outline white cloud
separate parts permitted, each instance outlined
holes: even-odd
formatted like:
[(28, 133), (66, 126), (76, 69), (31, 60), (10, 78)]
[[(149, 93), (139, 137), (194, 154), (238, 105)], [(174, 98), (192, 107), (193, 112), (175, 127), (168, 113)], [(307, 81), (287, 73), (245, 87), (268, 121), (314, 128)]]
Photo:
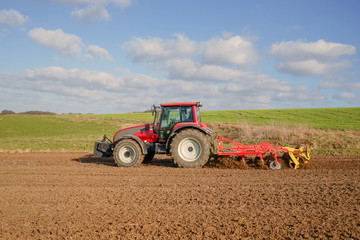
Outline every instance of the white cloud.
[(212, 84), (226, 84), (226, 91), (231, 92), (235, 92), (245, 94), (251, 93), (262, 94), (266, 94), (273, 90), (280, 91), (290, 91), (290, 86), (289, 84), (270, 77), (264, 74), (244, 71), (238, 69), (234, 69), (216, 65), (203, 65), (195, 62), (189, 59), (174, 59), (166, 62), (166, 69), (169, 79), (181, 79), (187, 81), (198, 81), (204, 83), (214, 82)]
[(103, 21), (107, 21), (110, 19), (110, 15), (107, 9), (108, 5), (113, 5), (120, 8), (124, 9), (132, 4), (132, 0), (47, 0), (49, 1), (56, 2), (64, 4), (69, 4), (74, 6), (78, 6), (82, 7), (72, 11), (70, 15), (76, 19), (90, 23), (93, 23)]
[[(82, 56), (83, 50), (85, 46), (80, 37), (76, 35), (63, 32), (64, 31), (60, 29), (52, 30), (48, 30), (41, 28), (35, 28), (30, 31), (29, 35), (33, 41), (39, 44), (52, 49), (56, 51), (65, 56)], [(95, 45), (89, 45), (86, 49), (84, 55), (85, 59), (90, 60), (97, 60), (95, 59), (104, 60), (112, 60), (112, 56), (110, 54), (107, 50), (99, 46)]]
[(34, 41), (39, 44), (53, 49), (65, 56), (69, 56), (80, 55), (82, 52), (83, 43), (80, 37), (73, 34), (69, 34), (65, 33), (60, 29), (52, 30), (48, 30), (41, 28), (36, 28), (29, 31), (29, 35), (32, 39)]
[(89, 45), (87, 48), (85, 55), (85, 58), (90, 60), (97, 59), (104, 60), (104, 59), (108, 60), (112, 60), (112, 58), (108, 51), (107, 50), (96, 45)]
[(123, 77), (124, 83), (127, 86), (122, 89), (132, 89), (131, 93), (132, 92), (135, 92), (139, 90), (140, 89), (144, 90), (153, 88), (154, 87), (159, 87), (159, 86), (162, 82), (162, 81), (156, 78), (154, 78), (145, 74), (134, 74), (130, 72), (128, 74)]
[(319, 41), (307, 43), (300, 41), (293, 41), (277, 43), (273, 44), (268, 53), (270, 57), (276, 58), (283, 61), (275, 66), (278, 71), (288, 73), (297, 76), (322, 75), (330, 75), (336, 72), (342, 71), (351, 67), (352, 67), (352, 62), (348, 60), (337, 60), (341, 57), (347, 55), (354, 55), (356, 52), (356, 48), (351, 45), (329, 42), (322, 40), (317, 40)]
[(109, 0), (108, 2), (113, 4), (121, 8), (125, 8), (131, 5), (133, 0)]
[[(241, 42), (238, 38), (229, 36), (225, 39), (215, 37), (207, 41), (202, 42), (194, 41), (182, 35), (175, 35), (175, 39), (150, 38), (146, 39), (136, 38), (122, 46), (134, 61), (141, 61), (155, 67), (153, 73), (156, 77), (146, 74), (133, 73), (126, 69), (114, 69), (113, 73), (109, 73), (82, 69), (66, 69), (57, 66), (28, 70), (22, 74), (0, 74), (0, 89), (24, 89), (30, 94), (42, 92), (53, 96), (53, 102), (62, 101), (66, 106), (70, 106), (73, 101), (87, 103), (89, 107), (81, 111), (90, 112), (102, 111), (115, 112), (117, 108), (120, 112), (145, 110), (153, 103), (158, 104), (162, 102), (199, 100), (204, 102), (213, 109), (265, 108), (287, 106), (309, 106), (323, 103), (325, 98), (322, 94), (304, 86), (295, 86), (287, 81), (281, 81), (265, 74), (260, 70), (244, 70), (242, 66), (247, 65), (238, 59), (240, 53), (238, 45), (230, 44), (227, 40), (232, 39)], [(302, 60), (304, 67), (297, 70), (297, 66), (286, 66), (286, 70), (293, 67), (292, 72), (298, 71), (301, 73), (308, 70), (308, 64), (312, 65), (316, 71), (307, 74), (322, 74), (327, 71), (338, 70), (346, 67), (347, 61), (330, 62), (332, 69), (328, 69), (325, 63), (316, 59)], [(89, 45), (84, 55), (87, 59), (109, 59), (110, 55), (107, 50), (95, 45)], [(235, 54), (213, 63), (209, 57), (205, 62), (205, 53), (210, 46), (220, 49), (220, 45), (227, 49), (227, 55)], [(248, 54), (249, 59), (256, 59), (257, 54), (254, 50)], [(48, 45), (58, 51), (63, 49)], [(78, 110), (68, 109), (73, 112)], [(69, 35), (61, 31), (63, 35)], [(232, 45), (234, 50), (230, 50)], [(12, 82), (11, 86), (7, 82)]]
[(45, 1), (56, 2), (64, 4), (70, 4), (75, 6), (78, 5), (88, 4), (95, 3), (104, 3), (104, 1), (102, 0), (42, 0)]
[(251, 41), (245, 39), (240, 36), (236, 36), (225, 39), (224, 38), (216, 37), (205, 42), (199, 42), (193, 41), (181, 34), (175, 34), (176, 39), (172, 39), (164, 40), (160, 38), (147, 38), (149, 39), (135, 38), (122, 46), (127, 52), (128, 56), (132, 58), (134, 62), (155, 62), (166, 61), (171, 59), (175, 59), (194, 56), (198, 56), (202, 55), (202, 59), (203, 63), (208, 64), (222, 65), (226, 64), (239, 65), (252, 65), (257, 62), (258, 56)]
[[(115, 92), (121, 96), (134, 93), (141, 89), (145, 95), (153, 93), (147, 91), (148, 89), (157, 88), (163, 84), (163, 80), (157, 79), (144, 74), (134, 74), (129, 72), (126, 76), (119, 77), (114, 74), (110, 74), (105, 72), (93, 71), (85, 69), (66, 69), (56, 66), (35, 69), (33, 70), (27, 70), (22, 74), (0, 74), (0, 87), (14, 89), (22, 88), (37, 92), (50, 92), (60, 96), (85, 97), (90, 100), (95, 96), (91, 93), (106, 92)], [(12, 82), (12, 84), (7, 83)]]
[[(194, 41), (182, 35), (175, 35), (176, 39), (170, 40), (166, 40), (159, 38), (149, 38), (147, 39), (137, 38), (121, 46), (127, 51), (128, 56), (135, 61), (147, 62), (150, 66), (154, 67), (156, 71), (162, 71), (163, 76), (168, 79), (162, 83), (170, 84), (170, 86), (159, 85), (159, 89), (167, 89), (162, 91), (160, 96), (167, 98), (164, 94), (168, 92), (175, 92), (181, 96), (198, 96), (203, 99), (207, 99), (212, 98), (210, 105), (224, 104), (230, 107), (242, 106), (246, 108), (246, 104), (254, 108), (260, 107), (265, 108), (274, 101), (278, 101), (283, 102), (285, 98), (293, 95), (294, 87), (288, 82), (278, 80), (260, 72), (244, 71), (240, 67), (249, 65), (256, 63), (258, 59), (258, 54), (254, 49), (251, 41), (238, 36), (215, 37), (207, 41), (201, 42)], [(297, 98), (291, 98), (296, 101), (309, 102), (321, 101), (324, 98), (320, 95), (313, 98), (305, 87)], [(243, 102), (241, 104), (234, 102), (234, 100)]]
[(359, 92), (360, 94), (360, 82), (352, 82), (354, 83), (349, 83), (347, 86), (348, 89), (354, 91)]
[(88, 5), (93, 4), (102, 5), (113, 4), (119, 7), (124, 8), (130, 6), (132, 2), (132, 0), (48, 0), (49, 1), (61, 3), (65, 4), (78, 5), (84, 5), (84, 4)]
[(214, 38), (210, 40), (205, 43), (205, 47), (203, 55), (203, 60), (205, 63), (216, 64), (224, 64), (247, 65), (251, 65), (256, 63), (258, 59), (258, 56), (256, 52), (253, 47), (253, 43), (240, 36), (235, 36), (228, 39), (218, 38)]
[(275, 67), (278, 71), (287, 73), (298, 76), (321, 75), (328, 75), (332, 73), (344, 70), (351, 67), (352, 65), (351, 61), (345, 60), (336, 62), (332, 62), (328, 63), (320, 62), (314, 59), (310, 59), (308, 60), (291, 62), (284, 62), (277, 65)]
[(164, 61), (172, 58), (176, 58), (195, 55), (199, 54), (201, 50), (201, 46), (197, 42), (189, 40), (188, 38), (180, 34), (175, 34), (176, 40), (165, 40), (158, 38), (149, 38), (147, 39), (135, 38), (131, 41), (127, 43), (123, 44), (122, 48), (126, 50), (129, 57), (130, 57), (136, 62), (151, 62)]
[(274, 97), (273, 96), (273, 100), (277, 101), (290, 102), (314, 102), (312, 103), (320, 102), (325, 100), (325, 97), (320, 93), (316, 91), (309, 91), (311, 92), (302, 91), (296, 90), (298, 91), (288, 92), (284, 92), (276, 93)]
[(343, 73), (345, 74), (330, 76), (326, 76), (321, 79), (319, 83), (319, 87), (323, 89), (330, 88), (337, 88), (345, 85), (346, 81), (347, 82), (354, 77), (354, 74), (352, 73)]
[(62, 85), (72, 87), (83, 87), (90, 90), (99, 89), (105, 89), (108, 91), (116, 91), (122, 89), (123, 83), (124, 85), (124, 80), (107, 73), (94, 71), (83, 69), (73, 69), (67, 70), (60, 67), (55, 66), (51, 67), (43, 68), (32, 70), (26, 70), (24, 77), (25, 82), (31, 81), (33, 83), (40, 82), (41, 84), (45, 82), (45, 86), (38, 85), (40, 90), (47, 86), (50, 86), (55, 83), (59, 83)]
[(247, 73), (242, 81), (238, 82), (231, 82), (227, 84), (224, 88), (223, 92), (232, 96), (239, 101), (242, 101), (246, 103), (270, 104), (273, 96), (280, 93), (285, 94), (291, 93), (293, 90), (290, 84), (286, 82), (280, 81), (263, 74)]
[(272, 57), (281, 59), (287, 61), (299, 61), (311, 59), (315, 59), (319, 61), (329, 61), (337, 59), (341, 56), (346, 55), (352, 55), (356, 53), (356, 49), (354, 46), (350, 45), (343, 44), (331, 42), (327, 42), (321, 39), (315, 42), (311, 42), (307, 43), (300, 41), (292, 41), (277, 43), (273, 44), (268, 54)]
[(221, 81), (219, 82), (228, 81), (238, 81), (244, 75), (241, 71), (237, 70), (216, 65), (202, 65), (191, 60), (192, 59), (185, 58), (183, 59), (172, 59), (166, 62), (166, 69), (171, 79), (182, 79), (192, 81), (196, 80), (199, 81)]
[[(56, 104), (60, 101), (62, 105), (69, 106), (75, 102), (74, 107), (63, 111), (66, 112), (82, 112), (84, 113), (97, 111), (102, 112), (106, 109), (113, 112), (116, 108), (116, 103), (120, 101), (126, 102), (133, 98), (133, 100), (130, 104), (118, 107), (123, 111), (134, 111), (139, 108), (134, 107), (144, 106), (144, 99), (158, 99), (157, 93), (162, 91), (161, 86), (169, 86), (169, 84), (165, 84), (163, 80), (156, 79), (146, 75), (140, 74), (131, 74), (121, 77), (104, 72), (85, 70), (87, 69), (66, 69), (56, 66), (42, 68), (26, 71), (22, 74), (0, 74), (0, 91), (9, 92), (18, 89), (23, 89), (23, 97), (30, 96), (44, 97), (43, 101), (50, 101), (48, 104)], [(8, 100), (16, 102), (17, 98), (9, 93)], [(86, 104), (83, 109), (76, 108), (76, 106), (84, 106), (81, 104)], [(52, 100), (47, 100), (50, 94)], [(139, 91), (141, 91), (141, 97), (139, 97)], [(174, 95), (169, 92), (168, 95)], [(27, 105), (26, 101), (23, 105)], [(34, 109), (30, 105), (29, 108)]]
[(28, 18), (17, 11), (13, 9), (9, 9), (11, 10), (0, 10), (0, 26), (3, 25), (8, 25), (14, 27), (19, 26), (23, 24), (27, 21)]
[(71, 11), (71, 16), (79, 20), (84, 21), (89, 23), (93, 23), (101, 21), (107, 21), (110, 19), (110, 15), (104, 6), (91, 4), (85, 8), (79, 9), (72, 12)]
[(350, 92), (343, 92), (341, 93), (337, 95), (336, 94), (336, 98), (343, 100), (351, 100), (355, 98), (355, 94)]
[[(154, 103), (158, 104), (162, 102), (173, 101), (189, 101), (198, 100), (205, 101), (207, 106), (211, 106), (215, 108), (225, 107), (226, 108), (236, 108), (240, 106), (247, 108), (264, 108), (267, 104), (271, 103), (271, 98), (274, 92), (291, 91), (290, 86), (285, 87), (281, 87), (282, 83), (276, 79), (272, 79), (266, 76), (254, 76), (254, 81), (246, 82), (224, 82), (220, 83), (216, 82), (187, 81), (179, 79), (162, 79), (156, 78), (143, 74), (135, 74), (128, 71), (121, 77), (104, 72), (92, 71), (85, 69), (66, 69), (56, 66), (42, 68), (26, 71), (22, 74), (0, 74), (0, 89), (14, 90), (15, 89), (22, 89), (27, 93), (24, 93), (24, 97), (28, 95), (45, 96), (53, 94), (54, 104), (61, 100), (64, 105), (69, 106), (71, 102), (89, 103), (88, 107), (81, 110), (75, 109), (62, 110), (66, 112), (93, 112), (97, 109), (104, 109), (100, 106), (105, 106), (110, 112), (114, 112), (115, 107), (119, 104), (125, 104), (120, 106), (122, 112), (129, 111), (141, 110), (149, 106)], [(112, 107), (108, 107), (108, 101), (112, 101)], [(11, 99), (17, 100), (11, 96), (7, 96)], [(270, 84), (273, 87), (265, 87)], [(40, 95), (38, 93), (46, 94)]]
[(335, 95), (334, 98), (340, 100), (346, 101), (352, 104), (359, 104), (360, 102), (360, 96), (355, 94), (351, 92), (342, 92), (342, 93)]
[[(26, 92), (24, 96), (28, 95), (32, 95), (38, 93), (50, 93), (54, 94), (58, 96), (75, 97), (80, 100), (85, 101), (92, 98), (97, 99), (98, 90), (94, 88), (92, 89), (81, 85), (75, 84), (75, 81), (71, 82), (72, 79), (68, 79), (67, 84), (64, 78), (61, 81), (61, 76), (56, 76), (47, 74), (41, 73), (41, 69), (39, 69), (35, 71), (27, 71), (26, 73), (19, 75), (14, 74), (6, 76), (2, 75), (1, 77), (4, 79), (11, 79), (12, 84), (7, 84), (4, 82), (0, 82), (0, 87), (7, 89), (21, 89)], [(25, 101), (24, 105), (28, 104)], [(47, 68), (46, 71), (50, 71)]]

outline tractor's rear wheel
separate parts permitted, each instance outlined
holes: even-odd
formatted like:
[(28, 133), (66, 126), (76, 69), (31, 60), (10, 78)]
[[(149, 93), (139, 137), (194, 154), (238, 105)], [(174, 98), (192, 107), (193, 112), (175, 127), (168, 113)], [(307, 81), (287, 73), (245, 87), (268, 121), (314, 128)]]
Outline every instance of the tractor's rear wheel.
[(175, 163), (180, 167), (187, 168), (193, 168), (200, 167), (206, 164), (209, 159), (210, 155), (210, 145), (207, 139), (205, 134), (197, 130), (193, 129), (187, 129), (180, 132), (176, 135), (172, 141), (171, 146), (171, 153)]
[(122, 167), (132, 167), (138, 165), (142, 163), (144, 159), (144, 156), (141, 151), (139, 144), (132, 140), (127, 139), (121, 141), (115, 146), (114, 153), (114, 159), (117, 166)]

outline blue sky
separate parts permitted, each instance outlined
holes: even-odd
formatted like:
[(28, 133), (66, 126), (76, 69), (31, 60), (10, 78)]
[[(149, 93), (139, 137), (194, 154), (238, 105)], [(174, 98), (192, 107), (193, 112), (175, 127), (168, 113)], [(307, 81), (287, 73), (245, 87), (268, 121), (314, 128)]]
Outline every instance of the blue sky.
[(360, 65), (359, 61), (360, 27), (360, 0), (334, 1), (330, 0), (230, 1), (111, 0), (1, 0), (0, 8), (0, 110), (8, 109), (17, 112), (32, 110), (52, 111), (58, 113), (116, 113), (148, 110), (152, 104), (180, 101), (202, 101), (206, 110), (336, 107), (360, 107)]

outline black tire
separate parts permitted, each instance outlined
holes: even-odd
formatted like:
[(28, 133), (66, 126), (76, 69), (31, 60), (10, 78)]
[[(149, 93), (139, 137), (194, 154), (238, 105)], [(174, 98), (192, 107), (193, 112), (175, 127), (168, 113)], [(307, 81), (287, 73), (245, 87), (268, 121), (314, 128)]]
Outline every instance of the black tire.
[(120, 141), (115, 147), (114, 152), (114, 159), (117, 166), (122, 167), (133, 167), (138, 165), (142, 163), (144, 159), (144, 156), (141, 151), (140, 147), (138, 143), (132, 140), (128, 139)]
[(185, 129), (178, 133), (173, 139), (171, 145), (171, 153), (175, 163), (180, 167), (187, 168), (194, 168), (201, 167), (206, 164), (209, 159), (210, 155), (210, 145), (207, 139), (205, 134), (197, 130), (193, 129)]
[(153, 152), (148, 152), (145, 156), (143, 162), (144, 163), (150, 163), (154, 157), (155, 153)]

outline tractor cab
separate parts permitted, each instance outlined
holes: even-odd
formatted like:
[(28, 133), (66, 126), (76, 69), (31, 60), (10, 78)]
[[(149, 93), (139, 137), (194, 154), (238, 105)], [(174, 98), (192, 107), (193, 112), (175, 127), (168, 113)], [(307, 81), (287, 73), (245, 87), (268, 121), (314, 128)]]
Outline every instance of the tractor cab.
[(191, 102), (189, 103), (179, 103), (161, 104), (161, 107), (153, 106), (152, 110), (153, 114), (155, 113), (153, 128), (154, 133), (158, 134), (159, 138), (158, 137), (159, 142), (166, 142), (170, 135), (173, 130), (186, 125), (193, 124), (197, 125), (201, 123), (200, 112), (200, 107), (202, 106), (201, 102)]

